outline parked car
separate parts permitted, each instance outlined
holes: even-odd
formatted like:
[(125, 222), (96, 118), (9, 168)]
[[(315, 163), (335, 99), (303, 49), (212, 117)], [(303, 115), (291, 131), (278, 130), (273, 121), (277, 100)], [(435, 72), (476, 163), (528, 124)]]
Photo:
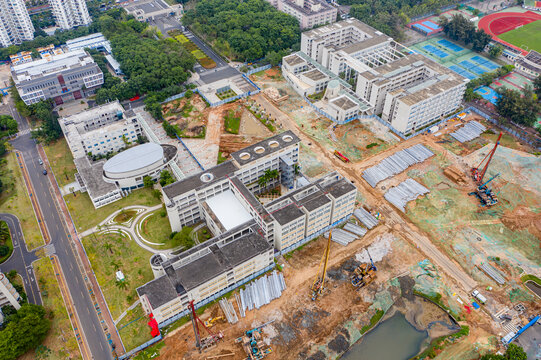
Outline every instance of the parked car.
[(42, 165), (43, 165), (43, 161), (40, 159), (38, 159), (39, 164)]
[(43, 175), (47, 175), (47, 170), (43, 170)]

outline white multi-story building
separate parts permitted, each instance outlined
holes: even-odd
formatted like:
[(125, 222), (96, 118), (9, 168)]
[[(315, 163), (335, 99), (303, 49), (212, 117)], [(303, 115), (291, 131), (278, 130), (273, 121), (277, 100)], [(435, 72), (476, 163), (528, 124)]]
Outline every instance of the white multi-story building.
[(80, 26), (85, 26), (90, 24), (92, 20), (89, 14), (85, 0), (49, 0), (52, 9), (53, 15), (56, 21), (56, 25), (63, 29), (69, 29)]
[[(152, 313), (159, 324), (186, 314), (188, 303), (193, 300), (197, 307), (241, 285), (246, 281), (274, 267), (273, 254), (288, 252), (349, 218), (354, 210), (357, 191), (353, 184), (336, 172), (328, 174), (310, 183), (303, 177), (298, 177), (298, 157), (300, 139), (290, 130), (231, 154), (233, 159), (165, 187), (162, 190), (172, 230), (179, 231), (182, 227), (204, 221), (213, 234), (213, 238), (169, 260), (156, 256), (150, 260), (156, 279), (137, 289), (143, 307), (147, 313)], [(255, 197), (263, 190), (258, 180), (263, 175), (273, 170), (278, 170), (278, 176), (266, 185), (272, 188), (280, 186), (284, 195), (270, 202), (264, 204)]]
[(117, 152), (137, 140), (137, 137), (143, 135), (142, 129), (136, 116), (133, 111), (126, 111), (117, 100), (76, 114), (65, 117), (59, 119), (59, 122), (74, 158), (86, 156), (89, 152), (93, 155), (104, 155), (108, 153)]
[(0, 47), (7, 47), (14, 44), (20, 44), (25, 41), (32, 40), (34, 37), (34, 28), (23, 0), (0, 0)]
[(406, 135), (437, 121), (442, 117), (456, 110), (460, 105), (468, 80), (439, 64), (414, 52), (382, 33), (355, 19), (350, 19), (302, 33), (300, 52), (284, 57), (282, 67), (284, 76), (296, 91), (303, 95), (309, 95), (316, 92), (317, 87), (310, 83), (309, 76), (316, 69), (328, 76), (327, 84), (322, 102), (315, 104), (326, 112), (332, 120), (338, 123), (344, 123), (361, 115), (378, 115), (395, 130)]
[(30, 105), (46, 99), (52, 98), (58, 106), (68, 100), (80, 99), (87, 94), (91, 94), (104, 83), (103, 74), (99, 67), (88, 53), (81, 49), (47, 57), (11, 67), (11, 74), (17, 89), (21, 97), (25, 104)]
[(301, 29), (309, 29), (321, 25), (335, 23), (337, 16), (337, 8), (330, 5), (324, 1), (320, 0), (269, 0), (270, 3), (279, 10), (298, 19)]
[(19, 302), (21, 299), (20, 295), (7, 278), (4, 273), (0, 273), (0, 307), (8, 305), (14, 306), (13, 307), (18, 310), (20, 306)]

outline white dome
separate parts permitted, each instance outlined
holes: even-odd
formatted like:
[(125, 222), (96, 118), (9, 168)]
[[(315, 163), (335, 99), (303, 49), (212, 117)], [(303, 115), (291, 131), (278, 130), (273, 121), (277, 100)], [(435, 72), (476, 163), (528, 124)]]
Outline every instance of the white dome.
[(113, 174), (127, 173), (139, 170), (160, 161), (164, 158), (164, 151), (161, 145), (154, 143), (147, 143), (130, 148), (121, 152), (110, 159), (104, 164), (103, 169), (106, 173)]

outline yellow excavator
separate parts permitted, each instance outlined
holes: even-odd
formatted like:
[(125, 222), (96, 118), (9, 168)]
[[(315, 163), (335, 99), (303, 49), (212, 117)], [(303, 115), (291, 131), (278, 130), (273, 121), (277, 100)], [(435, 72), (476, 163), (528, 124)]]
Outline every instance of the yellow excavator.
[(313, 301), (317, 300), (320, 295), (324, 292), (325, 288), (324, 288), (328, 263), (330, 255), (330, 247), (331, 243), (332, 229), (329, 234), (326, 248), (320, 263), (317, 276), (311, 287), (312, 295), (312, 299)]
[(224, 317), (222, 316), (217, 316), (219, 317), (212, 318), (208, 320), (204, 321), (204, 323), (207, 328), (209, 328), (213, 326), (215, 322), (219, 321), (223, 321), (224, 319)]

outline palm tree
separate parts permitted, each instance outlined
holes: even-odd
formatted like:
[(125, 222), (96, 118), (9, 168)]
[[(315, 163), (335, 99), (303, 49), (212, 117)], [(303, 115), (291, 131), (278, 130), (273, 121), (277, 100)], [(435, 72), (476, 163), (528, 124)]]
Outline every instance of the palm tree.
[(120, 289), (126, 289), (127, 287), (127, 282), (125, 281), (118, 281), (118, 279), (115, 283), (116, 286)]
[(112, 244), (108, 242), (104, 243), (103, 247), (107, 250), (109, 250), (112, 255), (113, 253), (112, 248)]
[(112, 260), (110, 263), (110, 264), (115, 270), (119, 270), (121, 265), (117, 260)]

